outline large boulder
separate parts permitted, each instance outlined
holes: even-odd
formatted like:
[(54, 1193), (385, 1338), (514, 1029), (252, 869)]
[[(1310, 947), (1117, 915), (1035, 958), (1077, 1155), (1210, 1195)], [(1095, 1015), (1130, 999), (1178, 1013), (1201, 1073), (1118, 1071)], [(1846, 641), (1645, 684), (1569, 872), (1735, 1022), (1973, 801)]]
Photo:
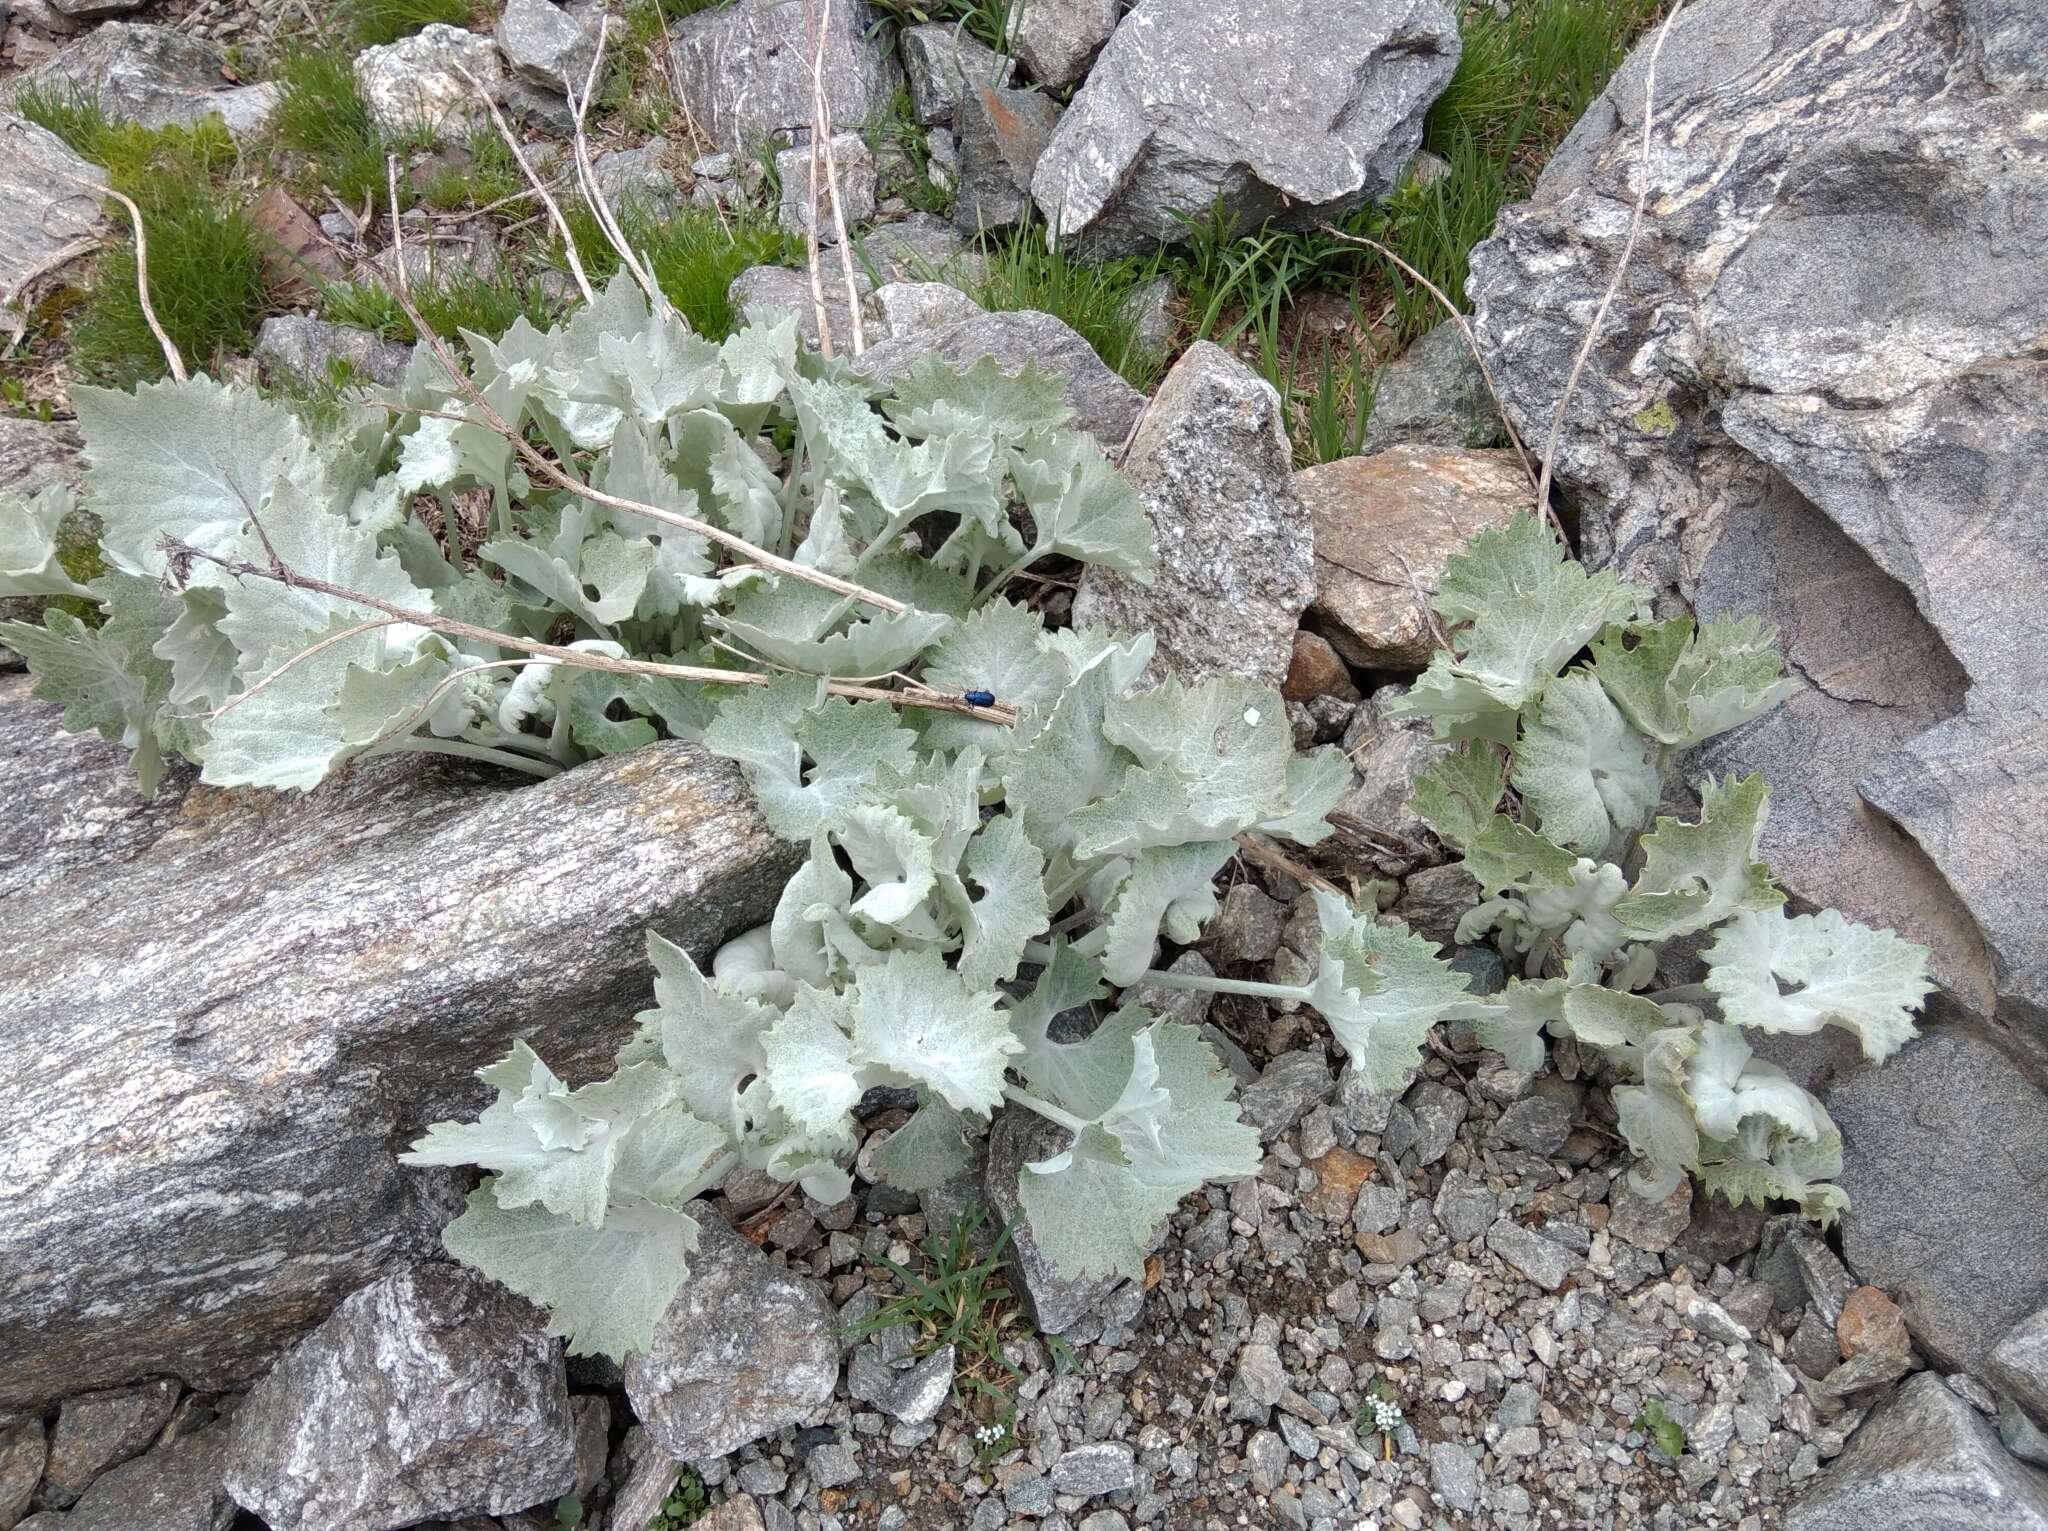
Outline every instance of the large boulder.
[(837, 1315), (822, 1289), (808, 1277), (777, 1266), (713, 1214), (700, 1219), (699, 1243), (684, 1283), (660, 1321), (650, 1348), (627, 1359), (624, 1385), (634, 1411), (661, 1449), (676, 1459), (717, 1458), (800, 1421), (831, 1398), (838, 1380), (841, 1354)]
[(444, 23), (435, 23), (397, 41), (363, 50), (354, 60), (353, 73), (373, 123), (382, 132), (395, 136), (422, 134), (460, 138), (468, 128), (488, 123), (488, 106), (478, 95), (477, 86), (495, 98), (504, 95), (507, 71), (503, 57), (490, 38)]
[(232, 1418), (225, 1482), (234, 1499), (276, 1531), (389, 1531), (433, 1518), (509, 1513), (569, 1494), (576, 1481), (576, 1433), (561, 1347), (545, 1335), (543, 1314), (476, 1271), (449, 1264), (428, 1263), (392, 1274), (356, 1293), (276, 1364), (242, 1401)]
[(1176, 672), (1186, 681), (1231, 674), (1279, 688), (1290, 667), (1293, 633), (1316, 588), (1310, 516), (1294, 486), (1292, 455), (1275, 389), (1225, 350), (1200, 341), (1174, 365), (1139, 423), (1123, 468), (1146, 509), (1158, 545), (1159, 567), (1150, 585), (1094, 566), (1085, 571), (1073, 607), (1074, 622), (1156, 635), (1150, 679)]
[(1968, 1033), (1941, 1031), (1914, 1041), (1881, 1068), (1860, 1067), (1834, 1085), (1828, 1105), (1845, 1143), (1841, 1183), (1852, 1199), (1844, 1224), (1844, 1253), (1859, 1279), (1895, 1295), (1918, 1346), (1943, 1367), (1981, 1374), (1994, 1347), (2015, 1324), (2048, 1303), (2048, 1184), (2040, 1167), (2048, 1161), (2048, 1099), (1991, 1043)]
[(1117, 27), (1040, 161), (1031, 187), (1039, 209), (1061, 238), (1093, 254), (1115, 255), (1186, 237), (1185, 217), (1202, 218), (1219, 202), (1241, 228), (1271, 219), (1301, 228), (1393, 190), (1420, 144), (1424, 116), (1455, 70), (1460, 48), (1453, 6), (1440, 0), (1143, 0)]
[[(2048, 305), (2048, 150), (2035, 89), (2048, 62), (2048, 10), (1983, 0), (1872, 4), (1863, 0), (1702, 0), (1674, 23), (1657, 70), (1647, 224), (1564, 423), (1558, 477), (1581, 506), (1584, 553), (1702, 611), (1760, 612), (1780, 626), (1801, 691), (1783, 709), (1711, 747), (1700, 765), (1722, 771), (1766, 768), (1780, 788), (1762, 850), (1794, 894), (1925, 942), (1952, 993), (2048, 1060), (2048, 690), (2048, 366), (2039, 353), (2040, 315)], [(1471, 260), (1475, 322), (1510, 413), (1529, 441), (1545, 437), (1591, 313), (1611, 280), (1642, 179), (1646, 46), (1638, 49), (1562, 146), (1528, 202), (1509, 209)]]
[(829, 30), (823, 38), (822, 82), (830, 124), (836, 129), (856, 130), (882, 117), (902, 80), (890, 32), (864, 0), (844, 0), (827, 8), (808, 0), (739, 0), (734, 4), (701, 9), (677, 22), (669, 33), (677, 89), (695, 127), (725, 151), (750, 155), (764, 145), (807, 139), (813, 119), (812, 63), (820, 44), (814, 17), (825, 17)]
[(8, 936), (0, 961), (1, 1135), (10, 1166), (0, 1188), (0, 1410), (169, 1373), (211, 1390), (245, 1381), (346, 1296), (397, 1263), (431, 1253), (458, 1197), (445, 1175), (400, 1169), (394, 1158), (431, 1120), (474, 1116), (487, 1094), (472, 1073), (522, 1037), (576, 1081), (604, 1072), (650, 992), (643, 942), (650, 927), (700, 953), (768, 916), (795, 858), (768, 833), (737, 770), (690, 745), (660, 744), (515, 789), (498, 772), (407, 758), (372, 762), (306, 796), (210, 790), (177, 769), (147, 806), (137, 801), (118, 748), (58, 732), (56, 708), (28, 700), (24, 677), (0, 677), (0, 870)]
[(2048, 1531), (2048, 1477), (2007, 1457), (1990, 1423), (1957, 1396), (1933, 1372), (1915, 1374), (1871, 1414), (1852, 1439), (1848, 1449), (1785, 1518), (1786, 1531), (1989, 1531)]
[(259, 131), (282, 93), (276, 83), (229, 87), (222, 54), (210, 45), (168, 24), (114, 21), (98, 25), (45, 61), (11, 79), (0, 91), (0, 102), (13, 100), (22, 91), (32, 89), (45, 94), (87, 96), (111, 117), (132, 120), (146, 127), (188, 126), (218, 114), (237, 139)]

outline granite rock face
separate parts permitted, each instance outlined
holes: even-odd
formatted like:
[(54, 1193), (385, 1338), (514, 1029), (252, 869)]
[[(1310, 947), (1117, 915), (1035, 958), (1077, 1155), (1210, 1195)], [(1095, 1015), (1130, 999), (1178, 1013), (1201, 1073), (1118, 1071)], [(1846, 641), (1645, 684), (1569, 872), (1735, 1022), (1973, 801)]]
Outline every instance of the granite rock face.
[(1186, 681), (1231, 674), (1279, 688), (1290, 666), (1293, 632), (1314, 593), (1313, 531), (1307, 509), (1295, 489), (1292, 457), (1276, 392), (1235, 357), (1209, 342), (1198, 342), (1175, 363), (1140, 421), (1123, 467), (1144, 505), (1156, 538), (1160, 565), (1150, 586), (1093, 566), (1084, 573), (1073, 607), (1075, 623), (1154, 633), (1158, 644), (1147, 679), (1177, 672)]
[(1420, 143), (1424, 116), (1455, 70), (1460, 49), (1454, 10), (1443, 0), (1143, 0), (1116, 28), (1039, 164), (1032, 186), (1037, 206), (1062, 239), (1092, 254), (1115, 255), (1186, 237), (1182, 215), (1202, 218), (1219, 199), (1240, 228), (1255, 228), (1270, 217), (1298, 228), (1393, 190)]
[(507, 0), (493, 36), (516, 78), (557, 93), (565, 93), (565, 86), (581, 94), (594, 58), (603, 6), (585, 0), (561, 6), (550, 0)]
[(2048, 1307), (2013, 1326), (1989, 1353), (1985, 1370), (1990, 1381), (2007, 1396), (2015, 1400), (2038, 1419), (2048, 1420)]
[(777, 1266), (714, 1215), (700, 1218), (700, 1243), (690, 1262), (690, 1274), (657, 1327), (652, 1348), (627, 1360), (624, 1383), (634, 1411), (661, 1450), (678, 1459), (717, 1458), (799, 1421), (831, 1397), (838, 1380), (841, 1353), (837, 1315), (820, 1287), (806, 1276)]
[(1844, 1252), (1857, 1277), (1895, 1296), (1917, 1344), (1942, 1367), (1977, 1372), (2009, 1329), (2048, 1303), (2048, 1184), (2040, 1169), (2048, 1160), (2048, 1097), (2027, 1080), (2008, 1055), (1972, 1034), (1942, 1030), (1914, 1041), (1881, 1068), (1861, 1067), (1835, 1084), (1827, 1103), (1845, 1142), (1841, 1184), (1852, 1200), (1844, 1222)]
[[(829, 139), (837, 178), (839, 213), (850, 236), (857, 225), (874, 217), (878, 183), (875, 157), (859, 133), (836, 133)], [(810, 224), (810, 149), (808, 144), (779, 151), (774, 159), (781, 190), (778, 217), (783, 227), (795, 234), (807, 234)], [(837, 244), (840, 225), (824, 183), (825, 168), (821, 154), (817, 237), (822, 244)]]
[(1058, 104), (1038, 91), (1006, 88), (973, 81), (966, 86), (954, 121), (959, 155), (959, 176), (953, 211), (954, 226), (966, 236), (1009, 229), (1029, 215), (1031, 178), (1062, 115)]
[(1122, 11), (1121, 0), (1021, 0), (1012, 9), (1007, 30), (1012, 47), (1033, 81), (1051, 90), (1079, 83), (1114, 32)]
[(570, 1493), (576, 1478), (575, 1426), (560, 1346), (545, 1335), (541, 1312), (477, 1272), (451, 1264), (427, 1263), (394, 1273), (356, 1293), (282, 1358), (250, 1392), (232, 1416), (226, 1483), (236, 1502), (260, 1515), (274, 1531), (386, 1531), (432, 1518), (514, 1512)]
[(928, 22), (905, 28), (901, 37), (901, 50), (915, 117), (923, 126), (950, 126), (969, 86), (1008, 86), (1016, 66), (953, 22)]
[[(2048, 653), (2048, 370), (2039, 353), (2039, 316), (2048, 300), (2048, 139), (2029, 91), (2048, 55), (2048, 11), (1976, 0), (1873, 6), (1861, 0), (1705, 0), (1674, 25), (1657, 72), (1648, 228), (1565, 421), (1559, 479), (1582, 505), (1583, 554), (1708, 611), (1759, 611), (1781, 625), (1805, 690), (1783, 709), (1711, 747), (1700, 764), (1719, 771), (1769, 767), (1782, 788), (1762, 851), (1794, 894), (1905, 933), (1935, 949), (1938, 975), (1957, 997), (2048, 1059), (2048, 707), (2038, 676)], [(1610, 279), (1640, 179), (1647, 48), (1639, 48), (1564, 143), (1528, 202), (1509, 209), (1471, 261), (1475, 325), (1524, 438), (1546, 432), (1590, 311)]]
[(1786, 1515), (1785, 1531), (1871, 1531), (1878, 1527), (1911, 1527), (1915, 1531), (2039, 1531), (2048, 1528), (2048, 1477), (2006, 1456), (1990, 1423), (1948, 1389), (1936, 1374), (1924, 1372), (1912, 1376), (1863, 1423), (1844, 1453)]
[(101, 1475), (65, 1514), (32, 1517), (27, 1526), (40, 1522), (63, 1531), (227, 1531), (236, 1521), (236, 1507), (223, 1484), (229, 1435), (225, 1426), (216, 1425), (164, 1444)]
[[(813, 120), (811, 62), (818, 44), (810, 17), (826, 10), (799, 0), (740, 0), (735, 4), (706, 8), (675, 23), (670, 32), (671, 53), (680, 92), (697, 128), (722, 149), (741, 155), (763, 144), (806, 140)], [(822, 74), (830, 121), (836, 128), (855, 129), (881, 116), (902, 77), (894, 55), (893, 34), (861, 0), (831, 6)]]
[(332, 376), (336, 363), (346, 364), (353, 378), (390, 386), (399, 382), (410, 358), (410, 348), (369, 331), (337, 324), (304, 315), (273, 315), (263, 321), (251, 354), (273, 379), (281, 376), (303, 382), (324, 383)]
[(688, 745), (658, 744), (519, 789), (490, 769), (380, 760), (305, 796), (208, 790), (175, 770), (152, 803), (139, 802), (117, 746), (59, 733), (56, 708), (29, 700), (25, 677), (0, 680), (0, 864), (10, 938), (0, 960), (0, 1064), (15, 1082), (0, 1105), (12, 1170), (0, 1191), (0, 1408), (24, 1407), (164, 1373), (212, 1389), (248, 1379), (352, 1291), (399, 1263), (437, 1251), (439, 1228), (457, 1208), (452, 1179), (399, 1168), (394, 1158), (430, 1120), (472, 1117), (486, 1094), (472, 1074), (522, 1036), (571, 1079), (602, 1073), (649, 992), (644, 933), (651, 927), (700, 953), (768, 916), (795, 859), (758, 818), (739, 772)]
[(1297, 473), (1294, 486), (1312, 516), (1315, 530), (1316, 597), (1309, 611), (1344, 657), (1363, 668), (1415, 672), (1425, 667), (1436, 644), (1436, 625), (1428, 609), (1448, 562), (1479, 531), (1501, 526), (1532, 504), (1533, 490), (1516, 454), (1506, 451), (1476, 451), (1458, 447), (1403, 445), (1369, 456), (1344, 458)]
[(81, 1395), (66, 1400), (51, 1433), (40, 1500), (46, 1508), (70, 1507), (99, 1474), (144, 1452), (170, 1417), (180, 1391), (175, 1380), (159, 1379), (137, 1386)]
[(54, 134), (24, 119), (0, 112), (0, 204), (11, 210), (0, 222), (0, 297), (11, 295), (37, 273), (72, 255), (86, 252), (107, 224), (107, 213), (92, 188), (106, 184), (106, 170), (77, 155)]
[(1506, 432), (1477, 363), (1458, 323), (1446, 320), (1416, 339), (1402, 354), (1381, 368), (1375, 379), (1372, 408), (1361, 445), (1366, 456), (1403, 444), (1485, 449), (1507, 445)]

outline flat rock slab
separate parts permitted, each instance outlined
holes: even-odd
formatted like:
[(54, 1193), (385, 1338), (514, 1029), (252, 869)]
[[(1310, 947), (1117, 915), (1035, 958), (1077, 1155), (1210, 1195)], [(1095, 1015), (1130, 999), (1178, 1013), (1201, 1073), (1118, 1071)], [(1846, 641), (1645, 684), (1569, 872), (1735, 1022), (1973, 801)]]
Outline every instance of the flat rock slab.
[(1173, 673), (1190, 682), (1213, 676), (1236, 676), (1279, 688), (1292, 659), (1292, 636), (1315, 591), (1311, 518), (1294, 487), (1293, 461), (1276, 392), (1241, 362), (1212, 343), (1198, 342), (1172, 367), (1140, 422), (1123, 465), (1151, 523), (1159, 551), (1159, 569), (1149, 586), (1097, 566), (1085, 570), (1073, 607), (1074, 621), (1124, 632), (1153, 632), (1158, 642), (1147, 680)]
[(236, 1521), (236, 1507), (222, 1482), (229, 1436), (226, 1427), (217, 1425), (162, 1446), (112, 1469), (94, 1481), (68, 1513), (35, 1516), (22, 1524), (34, 1531), (227, 1531)]
[(545, 1335), (543, 1313), (476, 1271), (450, 1264), (428, 1263), (397, 1272), (354, 1294), (275, 1365), (239, 1405), (232, 1418), (226, 1482), (235, 1500), (277, 1531), (388, 1531), (430, 1519), (513, 1512), (556, 1499), (575, 1487), (577, 1463), (576, 1431), (561, 1347)]
[(522, 1036), (573, 1080), (603, 1074), (649, 993), (644, 934), (651, 927), (699, 953), (769, 916), (796, 856), (769, 835), (737, 770), (686, 744), (659, 744), (516, 789), (501, 772), (412, 761), (378, 761), (305, 796), (206, 789), (175, 772), (152, 805), (140, 806), (116, 747), (59, 733), (56, 708), (27, 700), (19, 676), (0, 680), (0, 885), (36, 890), (7, 900), (8, 945), (0, 957), (0, 1066), (15, 1083), (0, 1104), (12, 1172), (0, 1189), (0, 1407), (40, 1407), (60, 1397), (167, 1373), (212, 1389), (246, 1380), (356, 1288), (403, 1261), (438, 1252), (438, 1230), (457, 1208), (452, 1179), (399, 1168), (394, 1158), (430, 1120), (473, 1117), (485, 1093), (472, 1074)]
[(106, 185), (106, 170), (78, 156), (54, 134), (23, 118), (0, 113), (0, 205), (10, 210), (0, 222), (0, 299), (17, 292), (32, 276), (90, 248), (109, 223), (102, 201), (92, 188)]
[(146, 127), (189, 126), (217, 113), (237, 138), (259, 131), (281, 95), (275, 83), (232, 88), (224, 72), (224, 58), (215, 48), (168, 25), (112, 21), (100, 24), (50, 58), (0, 87), (0, 102), (11, 101), (21, 89), (91, 96), (110, 117), (130, 120)]
[(50, 1438), (40, 1502), (51, 1508), (68, 1508), (104, 1470), (137, 1456), (148, 1447), (171, 1416), (180, 1390), (175, 1380), (159, 1379), (137, 1386), (76, 1396), (65, 1401)]

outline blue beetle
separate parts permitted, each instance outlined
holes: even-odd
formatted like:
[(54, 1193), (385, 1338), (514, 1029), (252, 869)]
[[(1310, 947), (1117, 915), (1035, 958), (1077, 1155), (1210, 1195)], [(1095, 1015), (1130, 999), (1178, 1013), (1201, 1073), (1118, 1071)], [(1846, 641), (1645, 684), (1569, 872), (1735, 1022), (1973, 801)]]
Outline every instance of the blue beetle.
[(962, 694), (963, 701), (972, 706), (987, 708), (995, 705), (996, 699), (994, 693), (986, 690), (970, 690)]

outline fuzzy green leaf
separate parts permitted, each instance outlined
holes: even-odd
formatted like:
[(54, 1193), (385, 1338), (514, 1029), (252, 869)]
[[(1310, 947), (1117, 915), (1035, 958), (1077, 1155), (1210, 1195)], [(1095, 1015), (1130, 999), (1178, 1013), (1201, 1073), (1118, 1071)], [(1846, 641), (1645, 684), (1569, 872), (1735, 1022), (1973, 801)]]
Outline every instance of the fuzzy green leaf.
[(1628, 833), (1647, 823), (1661, 793), (1660, 773), (1640, 738), (1591, 675), (1576, 672), (1558, 678), (1525, 710), (1523, 730), (1516, 748), (1512, 779), (1548, 841), (1590, 855), (1601, 855), (1617, 833)]
[(1133, 488), (1109, 463), (1091, 437), (1064, 431), (1032, 438), (1014, 451), (1011, 472), (1034, 521), (1033, 557), (1068, 556), (1125, 573), (1139, 582), (1150, 584), (1158, 561), (1150, 522)]
[(1675, 750), (1688, 748), (1764, 713), (1797, 688), (1797, 682), (1782, 674), (1773, 631), (1758, 617), (1716, 617), (1697, 630), (1689, 616), (1656, 623), (1610, 626), (1592, 645), (1594, 674), (1635, 728)]
[(856, 1051), (849, 1033), (855, 1024), (854, 1006), (848, 999), (806, 986), (764, 1037), (766, 1076), (777, 1104), (800, 1128), (813, 1133), (841, 1133), (849, 1127), (851, 1111), (863, 1090), (855, 1075)]
[(932, 1190), (969, 1170), (974, 1158), (966, 1143), (967, 1119), (943, 1101), (921, 1090), (919, 1105), (909, 1121), (892, 1133), (874, 1155), (875, 1167), (889, 1185), (912, 1193)]
[(1641, 839), (1646, 861), (1633, 889), (1615, 906), (1615, 916), (1630, 935), (1657, 943), (1710, 928), (1737, 911), (1761, 912), (1783, 904), (1785, 897), (1756, 853), (1768, 811), (1770, 790), (1759, 772), (1738, 780), (1706, 779), (1701, 788), (1702, 813), (1697, 825), (1661, 817), (1655, 829)]
[(985, 989), (1014, 978), (1027, 943), (1046, 929), (1051, 917), (1044, 882), (1045, 860), (1016, 819), (1006, 814), (990, 820), (969, 845), (964, 863), (967, 876), (982, 892), (962, 914), (962, 945), (957, 968), (970, 988)]
[(850, 808), (872, 796), (876, 776), (890, 770), (906, 776), (912, 769), (914, 734), (899, 725), (893, 708), (881, 702), (854, 702), (823, 696), (822, 682), (792, 675), (748, 690), (724, 702), (703, 740), (708, 749), (742, 764), (770, 828), (786, 839), (808, 839), (816, 830), (835, 825)]
[(1506, 786), (1507, 762), (1499, 752), (1475, 743), (1440, 755), (1415, 777), (1410, 805), (1445, 845), (1466, 855), (1492, 822)]
[(1867, 1058), (1882, 1062), (1914, 1035), (1913, 1014), (1935, 986), (1928, 972), (1928, 950), (1890, 932), (1852, 923), (1834, 910), (1788, 918), (1780, 907), (1764, 911), (1738, 913), (1703, 954), (1708, 967), (1705, 980), (1729, 1022), (1769, 1032), (1811, 1035), (1827, 1024), (1842, 1027), (1857, 1037)]
[(1149, 848), (1137, 854), (1108, 911), (1109, 938), (1103, 954), (1103, 971), (1111, 984), (1132, 985), (1148, 967), (1161, 932), (1177, 942), (1190, 943), (1199, 938), (1201, 927), (1220, 910), (1211, 881), (1236, 849), (1231, 841), (1222, 841)]
[(884, 413), (901, 434), (913, 440), (958, 433), (988, 433), (1003, 441), (1014, 441), (1063, 426), (1073, 413), (1065, 401), (1065, 380), (1028, 362), (1015, 374), (1005, 372), (993, 356), (982, 356), (964, 371), (957, 371), (942, 358), (934, 355), (915, 367), (895, 385), (894, 397), (883, 404)]
[(685, 950), (650, 930), (647, 935), (648, 956), (655, 971), (655, 1006), (637, 1015), (642, 1034), (657, 1043), (660, 1055), (677, 1078), (679, 1096), (694, 1114), (739, 1134), (740, 1093), (743, 1084), (765, 1070), (764, 1036), (777, 1013), (757, 1001), (734, 994), (708, 981)]
[(72, 580), (59, 561), (58, 546), (61, 523), (73, 507), (73, 497), (66, 485), (49, 484), (32, 496), (0, 491), (0, 597), (90, 596), (85, 587)]
[(993, 994), (970, 988), (935, 952), (892, 952), (884, 962), (860, 972), (853, 989), (857, 1013), (852, 1035), (863, 1060), (930, 1089), (956, 1110), (987, 1114), (1001, 1101), (1006, 1060), (1022, 1049), (997, 1009)]
[(1321, 958), (1308, 1000), (1323, 1015), (1370, 1091), (1383, 1094), (1403, 1087), (1420, 1061), (1421, 1048), (1432, 1025), (1469, 1002), (1470, 978), (1437, 956), (1434, 944), (1415, 934), (1380, 925), (1371, 915), (1358, 913), (1336, 895), (1318, 889), (1315, 896), (1323, 936)]

